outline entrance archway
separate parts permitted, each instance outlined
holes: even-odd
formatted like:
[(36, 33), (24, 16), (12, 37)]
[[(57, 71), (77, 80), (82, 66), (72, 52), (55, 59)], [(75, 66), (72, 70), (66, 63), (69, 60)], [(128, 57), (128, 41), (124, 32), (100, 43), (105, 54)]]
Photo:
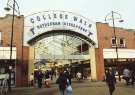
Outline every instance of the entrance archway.
[(79, 15), (74, 14), (74, 13), (62, 11), (48, 11), (46, 12), (42, 12), (31, 15), (27, 17), (26, 16), (25, 25), (25, 30), (29, 36), (27, 34), (27, 41), (30, 46), (30, 50), (29, 57), (30, 60), (29, 65), (29, 74), (31, 74), (33, 72), (34, 64), (35, 55), (33, 51), (35, 51), (35, 49), (34, 45), (39, 41), (47, 37), (50, 37), (56, 35), (65, 34), (69, 36), (76, 37), (87, 44), (89, 46), (88, 50), (90, 53), (89, 57), (91, 65), (91, 76), (92, 80), (97, 80), (96, 60), (95, 49), (93, 48), (97, 48), (97, 40), (96, 27), (95, 23), (94, 23), (87, 19)]

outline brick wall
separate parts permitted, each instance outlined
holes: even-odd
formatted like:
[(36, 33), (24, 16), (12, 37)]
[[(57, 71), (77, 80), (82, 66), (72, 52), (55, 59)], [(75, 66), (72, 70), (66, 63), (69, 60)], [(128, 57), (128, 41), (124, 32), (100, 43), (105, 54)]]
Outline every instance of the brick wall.
[[(22, 75), (23, 70), (21, 70), (25, 68), (23, 67), (28, 66), (25, 64), (28, 64), (28, 48), (23, 48), (23, 40), (24, 24), (24, 16), (15, 16), (14, 22), (13, 35), (13, 42), (12, 46), (17, 48), (16, 55), (17, 56), (16, 61), (16, 86), (24, 86), (24, 85), (23, 81), (28, 77), (24, 74)], [(10, 47), (11, 41), (12, 24), (12, 20), (13, 16), (11, 15), (7, 15), (4, 17), (0, 17), (0, 25), (1, 39), (2, 41), (1, 46), (8, 47)]]

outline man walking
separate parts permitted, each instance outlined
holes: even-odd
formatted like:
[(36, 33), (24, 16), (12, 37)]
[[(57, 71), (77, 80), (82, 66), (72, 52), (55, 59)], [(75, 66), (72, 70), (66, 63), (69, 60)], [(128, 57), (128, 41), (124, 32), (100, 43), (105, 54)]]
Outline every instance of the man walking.
[(67, 84), (67, 79), (64, 73), (62, 72), (61, 72), (57, 80), (56, 79), (56, 83), (59, 85), (59, 89), (60, 95), (65, 95), (65, 91)]
[(108, 69), (110, 70), (107, 70), (106, 75), (106, 82), (109, 88), (109, 91), (110, 95), (112, 95), (115, 89), (115, 85), (116, 81), (115, 77), (112, 71), (112, 69)]

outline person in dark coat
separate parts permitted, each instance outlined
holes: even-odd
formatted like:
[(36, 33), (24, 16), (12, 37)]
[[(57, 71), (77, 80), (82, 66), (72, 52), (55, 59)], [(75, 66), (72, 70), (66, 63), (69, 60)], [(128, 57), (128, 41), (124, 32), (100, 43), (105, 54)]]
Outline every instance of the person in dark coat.
[(49, 80), (50, 82), (50, 74), (48, 70), (47, 70), (45, 74), (45, 87), (48, 87), (46, 88), (50, 87)]
[(110, 95), (112, 95), (115, 89), (115, 85), (116, 81), (115, 77), (111, 69), (110, 69), (106, 71), (106, 82), (109, 88), (109, 91)]
[(133, 85), (135, 81), (135, 69), (133, 69), (131, 73), (131, 80), (132, 78), (131, 84)]
[(71, 85), (71, 80), (72, 76), (69, 70), (66, 70), (65, 73), (66, 78), (69, 80), (69, 84)]
[(41, 88), (42, 86), (42, 81), (43, 75), (41, 71), (40, 70), (37, 78), (38, 82), (38, 88)]
[(56, 81), (56, 82), (59, 86), (60, 95), (64, 95), (65, 94), (65, 90), (67, 85), (67, 79), (64, 73), (63, 72), (61, 73), (60, 74), (57, 80)]

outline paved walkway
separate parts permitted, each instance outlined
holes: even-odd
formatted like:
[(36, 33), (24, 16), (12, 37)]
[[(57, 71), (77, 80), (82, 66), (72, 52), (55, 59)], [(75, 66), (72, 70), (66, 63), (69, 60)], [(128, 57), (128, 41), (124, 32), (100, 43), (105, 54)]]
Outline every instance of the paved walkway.
[[(86, 81), (80, 82), (78, 83), (77, 81), (73, 81), (72, 85), (73, 89), (73, 95), (109, 95), (108, 89), (105, 83), (103, 82), (94, 82)], [(59, 95), (58, 92), (58, 88), (56, 84), (52, 84), (50, 88), (40, 88), (42, 89), (36, 88), (31, 88), (33, 87), (29, 88), (14, 88), (12, 92), (7, 94), (8, 95)], [(114, 95), (135, 95), (135, 85), (132, 86), (132, 85), (127, 86), (123, 83), (117, 83), (115, 93), (114, 91)], [(4, 95), (3, 93), (2, 95)]]

